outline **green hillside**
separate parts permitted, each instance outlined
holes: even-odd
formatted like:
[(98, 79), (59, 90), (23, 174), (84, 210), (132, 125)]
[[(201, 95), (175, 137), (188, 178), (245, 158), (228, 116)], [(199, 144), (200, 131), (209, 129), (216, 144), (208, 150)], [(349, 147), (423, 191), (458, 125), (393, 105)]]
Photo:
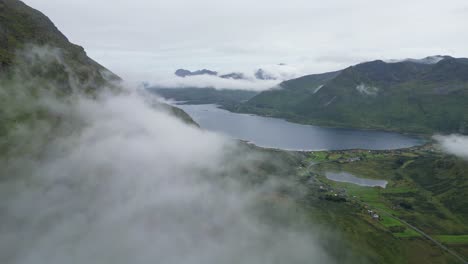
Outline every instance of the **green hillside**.
[[(251, 209), (262, 218), (262, 224), (276, 226), (300, 225), (302, 233), (309, 233), (318, 239), (324, 251), (339, 263), (458, 263), (456, 258), (404, 224), (401, 220), (410, 222), (441, 241), (462, 256), (468, 256), (467, 241), (468, 228), (465, 224), (468, 218), (466, 161), (434, 151), (430, 145), (404, 150), (387, 151), (295, 152), (262, 149), (241, 142), (236, 148), (226, 147), (228, 155), (206, 170), (197, 164), (198, 152), (180, 153), (190, 158), (202, 174), (213, 175), (217, 178), (230, 177), (229, 171), (239, 167), (235, 185), (249, 190), (260, 188), (260, 195)], [(39, 169), (43, 161), (54, 163), (62, 158), (62, 149), (51, 155), (57, 158), (48, 161), (47, 144), (68, 139), (65, 135), (78, 134), (85, 125), (74, 107), (79, 96), (95, 99), (99, 95), (98, 91), (123, 92), (115, 82), (119, 78), (88, 57), (82, 48), (69, 42), (46, 16), (16, 0), (0, 0), (0, 186), (3, 197), (31, 190), (29, 186), (45, 184), (34, 178), (35, 174), (15, 174), (21, 167), (27, 172)], [(347, 125), (346, 116), (352, 116), (352, 126), (381, 127), (372, 123), (372, 117), (377, 119), (378, 104), (387, 104), (385, 96), (403, 99), (407, 93), (413, 93), (421, 107), (413, 109), (413, 103), (408, 103), (407, 111), (424, 110), (422, 116), (428, 119), (430, 114), (439, 111), (443, 115), (464, 107), (458, 104), (466, 98), (465, 60), (448, 59), (433, 66), (423, 66), (403, 63), (401, 69), (381, 62), (360, 65), (337, 72), (308, 76), (283, 83), (283, 89), (265, 92), (253, 98), (238, 109), (289, 117), (306, 122), (319, 122), (332, 125)], [(108, 180), (113, 181), (113, 170), (98, 163), (95, 174), (85, 174), (96, 170), (83, 170), (84, 188), (74, 179), (51, 177), (52, 188), (39, 189), (39, 196), (33, 195), (19, 202), (19, 212), (28, 211), (28, 200), (45, 195), (65, 207), (88, 209), (91, 201), (108, 206), (107, 193), (113, 186), (100, 186)], [(388, 189), (361, 187), (328, 181), (323, 174), (328, 170), (345, 170), (364, 177), (389, 180)], [(39, 234), (51, 232), (55, 215), (62, 221), (72, 219), (71, 226), (75, 225), (75, 218), (62, 218), (62, 213), (42, 201), (36, 208), (42, 221), (34, 222), (32, 230)], [(16, 216), (14, 207), (3, 207), (11, 201), (3, 198), (1, 217), (8, 220), (6, 225), (1, 224), (1, 234), (11, 234), (8, 226), (23, 227), (27, 215), (12, 219), (9, 214)], [(128, 196), (135, 192), (132, 185), (141, 179), (117, 160), (108, 161), (106, 157), (101, 157), (104, 165), (120, 166), (133, 177), (121, 184), (129, 187)], [(133, 223), (150, 229), (154, 218), (135, 213), (132, 218), (144, 219)], [(7, 242), (0, 244), (7, 257), (0, 257), (6, 264), (17, 252)], [(393, 216), (372, 220), (366, 211), (369, 206)], [(193, 123), (190, 117), (180, 109), (164, 105), (162, 107), (188, 122)], [(61, 189), (73, 190), (69, 201), (58, 199), (55, 195)], [(85, 196), (88, 187), (107, 198), (103, 201)], [(68, 174), (67, 168), (51, 166), (51, 175)], [(224, 98), (238, 102), (245, 96), (234, 93)], [(446, 117), (442, 125), (456, 123), (460, 117)], [(66, 143), (67, 148), (80, 150), (79, 141)], [(216, 237), (225, 227), (220, 226), (207, 232)], [(52, 251), (74, 252), (75, 248), (55, 247)], [(48, 260), (55, 252), (50, 253), (33, 260), (39, 262)], [(77, 216), (91, 225), (95, 215), (93, 210), (91, 218)], [(357, 113), (347, 114), (339, 111), (349, 106)], [(245, 221), (240, 215), (232, 214), (232, 222)], [(437, 111), (426, 105), (437, 98)], [(82, 174), (80, 161), (69, 168), (78, 168), (76, 175)], [(79, 109), (92, 116), (95, 112), (85, 106)], [(123, 201), (113, 201), (119, 208), (109, 208), (120, 212)], [(308, 114), (309, 109), (321, 109), (321, 114)], [(29, 234), (17, 238), (22, 242), (29, 242)], [(139, 238), (130, 236), (128, 242), (130, 247)], [(107, 222), (99, 220), (99, 227), (108, 228)], [(180, 137), (185, 137), (184, 131), (171, 131)], [(172, 166), (173, 156), (169, 155), (165, 161)], [(170, 190), (183, 196), (187, 190)], [(121, 215), (114, 213), (110, 219), (117, 221)], [(51, 241), (44, 239), (39, 244), (48, 246)], [(99, 249), (86, 245), (87, 249), (94, 253)], [(414, 128), (432, 129), (417, 123)], [(77, 208), (72, 205), (73, 201), (82, 201)], [(118, 129), (114, 129), (104, 134), (111, 136)], [(178, 145), (166, 144), (180, 152)], [(231, 197), (227, 192), (228, 199), (243, 199), (243, 197)], [(106, 153), (114, 149), (105, 144)], [(136, 168), (140, 169), (138, 161), (132, 159)], [(4, 238), (17, 240), (15, 234)], [(145, 192), (155, 192), (150, 185)], [(130, 132), (121, 139), (127, 142)], [(446, 98), (442, 109), (440, 98)], [(106, 237), (104, 242), (112, 241), (113, 237)], [(445, 129), (460, 129), (454, 125)], [(152, 170), (143, 173), (151, 177)], [(188, 208), (175, 208), (189, 211), (195, 208)], [(396, 112), (401, 105), (390, 109)], [(135, 205), (140, 204), (143, 200), (135, 200)], [(377, 110), (366, 113), (373, 106)], [(349, 158), (360, 158), (351, 163)], [(206, 214), (203, 209), (195, 214)], [(286, 90), (288, 101), (282, 95)], [(137, 131), (143, 137), (151, 136)], [(212, 147), (203, 141), (203, 147)], [(25, 253), (34, 248), (25, 247)], [(226, 96), (215, 93), (209, 96)], [(120, 145), (112, 144), (120, 151)], [(142, 205), (142, 211), (150, 209)], [(59, 223), (58, 230), (65, 229)], [(307, 249), (310, 245), (298, 245)], [(40, 171), (47, 175), (50, 170)], [(328, 117), (335, 119), (326, 123)], [(89, 140), (94, 144), (94, 135)], [(217, 214), (212, 217), (217, 223)], [(70, 259), (76, 258), (72, 252)], [(94, 254), (87, 259), (92, 261)], [(183, 170), (183, 174), (192, 172)]]
[(163, 88), (151, 87), (153, 88), (148, 88), (148, 90), (155, 93), (164, 98), (179, 101), (185, 102), (191, 104), (218, 104), (224, 107), (232, 107), (248, 100), (258, 94), (258, 92), (246, 90), (217, 89), (213, 88)]
[[(435, 243), (430, 241), (417, 231), (414, 227), (446, 246), (461, 258), (468, 259), (468, 241), (466, 240), (468, 215), (466, 197), (468, 185), (468, 162), (459, 158), (439, 152), (432, 144), (408, 149), (377, 151), (370, 151), (360, 150), (311, 152), (305, 162), (309, 166), (304, 166), (303, 179), (309, 183), (310, 188), (318, 189), (327, 204), (337, 202), (349, 205), (355, 208), (350, 210), (356, 212), (356, 218), (374, 226), (375, 230), (383, 230), (401, 242), (393, 247), (401, 246), (412, 241), (411, 250), (405, 251), (400, 248), (398, 254), (403, 254), (405, 261), (419, 263), (443, 263), (442, 260), (431, 259), (426, 253), (415, 249), (425, 247), (423, 244), (434, 246), (432, 252), (436, 257)], [(386, 188), (368, 187), (348, 183), (332, 181), (325, 177), (326, 172), (347, 172), (361, 178), (387, 180)], [(393, 241), (379, 234), (377, 239), (382, 239), (378, 244), (392, 245)], [(373, 221), (366, 210), (371, 210), (378, 213), (380, 217), (378, 221)], [(385, 249), (376, 248), (374, 250), (380, 252), (380, 257), (385, 256)], [(398, 263), (398, 256), (389, 256), (394, 263)], [(332, 199), (336, 193), (340, 199)]]
[(284, 82), (280, 85), (281, 89), (276, 89), (263, 92), (244, 103), (230, 110), (284, 118), (296, 122), (329, 126), (390, 130), (417, 133), (468, 133), (468, 67), (467, 60), (448, 57), (444, 57), (440, 62), (433, 64), (427, 64), (410, 61), (391, 63), (380, 61), (367, 62), (350, 67), (338, 72), (305, 76), (300, 78)]
[[(120, 78), (87, 56), (83, 48), (70, 42), (45, 15), (17, 0), (1, 0), (0, 5), (0, 102), (1, 106), (0, 113), (0, 154), (5, 155), (11, 152), (33, 152), (33, 148), (41, 148), (31, 138), (22, 138), (18, 131), (22, 129), (34, 131), (39, 128), (43, 134), (51, 133), (54, 127), (65, 119), (61, 116), (50, 113), (41, 101), (42, 95), (49, 98), (57, 98), (65, 104), (73, 103), (68, 96), (79, 95), (90, 97), (95, 97), (99, 91), (106, 89), (117, 93), (122, 88), (117, 84)], [(168, 105), (162, 106), (185, 121), (194, 124), (193, 120), (184, 111)]]
[[(47, 17), (40, 12), (25, 5), (23, 2), (15, 0), (4, 0), (0, 2), (0, 72), (4, 74), (14, 67), (24, 64), (30, 65), (36, 58), (44, 56), (43, 51), (32, 51), (27, 54), (20, 52), (26, 50), (30, 51), (32, 47), (42, 47), (44, 51), (48, 49), (52, 52), (59, 52), (64, 61), (76, 75), (76, 83), (84, 89), (94, 89), (104, 84), (108, 80), (120, 80), (118, 77), (88, 57), (82, 47), (71, 43), (68, 40)], [(51, 62), (49, 66), (42, 70), (38, 65), (30, 71), (33, 76), (42, 76), (46, 75), (51, 79), (55, 79), (57, 85), (61, 86), (65, 89), (70, 89), (71, 77), (67, 75), (67, 69), (56, 62)]]

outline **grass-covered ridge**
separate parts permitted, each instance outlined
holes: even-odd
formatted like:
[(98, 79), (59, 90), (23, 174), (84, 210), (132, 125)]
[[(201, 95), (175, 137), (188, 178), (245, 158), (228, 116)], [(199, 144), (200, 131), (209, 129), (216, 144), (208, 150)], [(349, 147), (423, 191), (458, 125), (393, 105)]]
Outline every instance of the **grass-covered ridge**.
[[(313, 175), (314, 182), (317, 187), (324, 197), (337, 195), (343, 198), (344, 203), (357, 206), (360, 218), (374, 225), (376, 229), (383, 229), (398, 240), (432, 244), (436, 248), (436, 243), (429, 241), (426, 235), (437, 241), (464, 258), (468, 258), (468, 244), (465, 238), (468, 233), (468, 216), (466, 194), (468, 190), (468, 161), (449, 155), (440, 152), (432, 145), (399, 150), (385, 151), (369, 151), (359, 150), (320, 152), (311, 152), (306, 160), (307, 167), (305, 167), (306, 175)], [(325, 177), (326, 171), (345, 171), (361, 178), (380, 179), (389, 181), (386, 188), (360, 186), (350, 183), (334, 182)], [(378, 221), (373, 221), (368, 209), (381, 216)]]
[(152, 87), (147, 89), (167, 99), (179, 101), (190, 104), (217, 104), (223, 107), (232, 107), (248, 100), (258, 94), (258, 92), (246, 90), (217, 89), (213, 88), (164, 88)]
[(230, 110), (284, 118), (295, 122), (330, 126), (388, 130), (430, 134), (435, 132), (446, 133), (468, 133), (468, 66), (466, 59), (447, 57), (435, 64), (424, 64), (407, 61), (395, 63), (388, 63), (381, 61), (376, 61), (359, 64), (337, 72), (305, 76), (300, 78), (287, 81), (281, 84), (282, 89), (276, 89), (263, 92), (237, 107)]

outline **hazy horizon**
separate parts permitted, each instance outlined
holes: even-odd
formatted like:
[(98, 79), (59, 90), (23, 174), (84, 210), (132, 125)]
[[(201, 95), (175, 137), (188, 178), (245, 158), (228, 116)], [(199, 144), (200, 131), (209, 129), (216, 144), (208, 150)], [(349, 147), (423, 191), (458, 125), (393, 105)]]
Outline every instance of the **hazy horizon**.
[(297, 76), (339, 69), (363, 61), (378, 59), (420, 58), (432, 55), (449, 55), (459, 57), (468, 57), (465, 44), (468, 40), (468, 36), (458, 33), (468, 31), (468, 2), (460, 0), (441, 1), (405, 1), (401, 0), (389, 2), (364, 0), (345, 2), (336, 0), (327, 2), (296, 0), (285, 2), (258, 1), (252, 2), (244, 0), (235, 2), (207, 0), (192, 2), (177, 0), (151, 1), (147, 0), (129, 1), (74, 1), (26, 0), (25, 3), (47, 14), (61, 31), (73, 42), (83, 46), (90, 56), (127, 80), (135, 82), (174, 79), (173, 72), (180, 67), (192, 70), (204, 68), (225, 72), (237, 71), (251, 73), (257, 68), (285, 63), (292, 68)]

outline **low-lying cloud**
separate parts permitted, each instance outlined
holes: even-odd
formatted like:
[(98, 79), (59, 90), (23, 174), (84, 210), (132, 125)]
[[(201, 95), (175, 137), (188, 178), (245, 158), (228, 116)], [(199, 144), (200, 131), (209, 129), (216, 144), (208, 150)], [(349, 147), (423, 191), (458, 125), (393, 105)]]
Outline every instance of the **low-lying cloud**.
[(243, 79), (238, 79), (224, 78), (218, 77), (224, 74), (228, 74), (231, 72), (223, 72), (218, 74), (218, 76), (208, 75), (204, 75), (188, 76), (184, 78), (178, 77), (171, 73), (157, 76), (147, 77), (147, 82), (152, 86), (168, 88), (186, 88), (190, 87), (195, 88), (201, 88), (230, 89), (243, 90), (262, 91), (275, 88), (283, 81), (302, 76), (304, 74), (300, 68), (283, 64), (271, 64), (267, 65), (263, 65), (259, 67), (267, 76), (273, 78), (270, 80), (265, 80), (257, 79), (254, 75), (255, 69), (247, 73), (241, 73), (246, 77)]
[[(12, 129), (16, 136), (9, 143), (13, 150), (26, 139), (37, 146), (31, 149), (29, 145), (18, 151), (3, 153), (0, 158), (0, 262), (8, 264), (115, 263), (263, 263), (327, 263), (334, 262), (321, 239), (323, 234), (311, 225), (303, 226), (293, 215), (296, 210), (289, 210), (287, 199), (278, 195), (276, 189), (288, 181), (285, 175), (261, 175), (273, 180), (255, 179), (255, 165), (268, 158), (253, 151), (247, 151), (236, 142), (219, 135), (190, 126), (161, 109), (153, 106), (146, 94), (129, 90), (118, 95), (103, 92), (93, 99), (77, 94), (66, 98), (45, 92), (34, 95), (41, 97), (37, 106), (53, 120), (42, 119), (29, 126), (17, 126)], [(27, 99), (27, 91), (22, 98), (3, 94), (6, 103), (34, 102), (37, 97)], [(25, 91), (23, 84), (17, 82), (10, 91)], [(241, 179), (252, 176), (255, 184), (246, 184)], [(271, 205), (267, 211), (262, 205), (266, 200)]]
[(276, 80), (264, 80), (248, 79), (244, 80), (226, 79), (215, 76), (205, 75), (200, 75), (198, 76), (191, 76), (183, 78), (179, 77), (174, 77), (158, 78), (158, 80), (151, 81), (148, 83), (152, 86), (168, 88), (204, 88), (227, 89), (244, 90), (261, 91), (270, 89), (278, 85), (282, 81)]
[[(242, 70), (241, 66), (284, 62), (292, 64), (302, 61), (309, 69), (308, 73), (317, 73), (338, 70), (366, 60), (418, 57), (423, 57), (436, 54), (447, 54), (457, 57), (467, 56), (466, 44), (468, 40), (468, 34), (459, 34), (468, 31), (467, 0), (440, 1), (436, 0), (415, 1), (397, 0), (385, 3), (371, 0), (346, 1), (338, 0), (327, 1), (311, 0), (274, 1), (260, 0), (221, 1), (209, 0), (188, 1), (184, 0), (139, 0), (133, 1), (91, 0), (69, 1), (45, 0), (24, 0), (29, 4), (47, 14), (72, 41), (80, 42), (93, 57), (111, 68), (126, 79), (153, 68), (170, 68), (179, 67), (229, 69)], [(137, 57), (136, 52), (149, 53)]]
[(234, 180), (243, 173), (235, 164), (249, 162), (249, 154), (235, 157), (228, 154), (237, 146), (222, 136), (190, 127), (166, 113), (152, 109), (136, 94), (93, 100), (81, 99), (71, 107), (75, 119), (86, 126), (66, 136), (53, 138), (44, 151), (44, 155), (30, 167), (21, 167), (22, 160), (14, 161), (13, 175), (2, 175), (7, 178), (0, 184), (0, 207), (3, 211), (0, 232), (0, 253), (5, 263), (146, 263), (155, 261), (161, 263), (325, 263), (331, 260), (310, 232), (286, 226), (271, 225), (257, 217), (254, 209), (256, 201), (274, 190), (266, 185), (257, 189), (245, 189)]
[(468, 136), (460, 135), (453, 134), (453, 135), (444, 136), (440, 135), (434, 136), (434, 139), (436, 139), (440, 145), (442, 149), (448, 153), (458, 156), (465, 159), (468, 159)]

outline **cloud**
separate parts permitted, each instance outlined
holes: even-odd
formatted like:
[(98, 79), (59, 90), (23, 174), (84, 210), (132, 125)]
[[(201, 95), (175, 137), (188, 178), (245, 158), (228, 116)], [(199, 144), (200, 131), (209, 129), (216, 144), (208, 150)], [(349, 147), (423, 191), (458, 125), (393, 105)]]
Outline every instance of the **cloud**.
[[(250, 150), (225, 137), (187, 125), (159, 107), (154, 107), (150, 95), (131, 89), (117, 95), (104, 90), (93, 99), (76, 92), (67, 98), (41, 90), (44, 83), (49, 90), (54, 83), (31, 81), (29, 75), (19, 75), (15, 83), (9, 82), (8, 93), (0, 94), (6, 105), (20, 103), (42, 113), (24, 120), (23, 124), (10, 128), (15, 136), (10, 138), (9, 145), (15, 149), (24, 142), (33, 143), (35, 147), (25, 144), (21, 151), (3, 152), (0, 156), (0, 254), (3, 264), (49, 263), (183, 263), (334, 263), (325, 233), (308, 222), (304, 225), (290, 198), (281, 196), (279, 190), (292, 185), (279, 169), (266, 174), (260, 167), (265, 163), (283, 168), (281, 160), (269, 160), (273, 157)], [(36, 89), (32, 96), (27, 93), (30, 84)], [(20, 97), (16, 96), (18, 91), (25, 91)]]
[(198, 76), (192, 76), (183, 78), (177, 77), (165, 77), (156, 78), (155, 80), (149, 81), (149, 84), (153, 86), (172, 88), (182, 88), (186, 87), (201, 88), (211, 87), (217, 89), (231, 89), (246, 90), (261, 91), (269, 89), (278, 85), (282, 81), (274, 80), (260, 80), (250, 79), (242, 80), (226, 79), (215, 76), (202, 75)]
[[(262, 65), (255, 69), (250, 70), (246, 73), (242, 73), (247, 77), (243, 79), (238, 80), (221, 78), (217, 76), (206, 75), (190, 76), (183, 78), (178, 77), (171, 73), (163, 75), (148, 77), (147, 81), (150, 85), (154, 86), (172, 88), (182, 88), (186, 87), (201, 88), (211, 87), (217, 89), (231, 89), (246, 90), (261, 91), (277, 87), (282, 81), (291, 79), (302, 75), (302, 70), (298, 67), (288, 65), (270, 64)], [(256, 70), (261, 68), (268, 76), (274, 77), (277, 80), (260, 80), (255, 78), (254, 73)], [(227, 74), (231, 72), (220, 72), (219, 75)]]
[(46, 154), (33, 167), (12, 169), (16, 174), (0, 185), (0, 206), (3, 210), (0, 240), (0, 253), (7, 263), (147, 263), (153, 261), (160, 263), (324, 263), (332, 260), (310, 232), (292, 227), (267, 224), (257, 217), (254, 208), (261, 197), (274, 193), (274, 185), (266, 184), (257, 191), (232, 180), (242, 175), (241, 164), (251, 163), (255, 158), (246, 153), (240, 156), (229, 154), (236, 151), (235, 144), (219, 135), (188, 126), (166, 113), (152, 109), (137, 94), (95, 100), (81, 99), (73, 105), (74, 122), (87, 124), (76, 132), (66, 136), (52, 139), (45, 149)]
[(299, 77), (305, 74), (307, 74), (299, 67), (297, 67), (283, 63), (279, 63), (281, 64), (273, 64), (263, 65), (258, 68), (260, 68), (265, 71), (268, 75), (273, 77), (279, 80), (287, 80)]
[(453, 135), (444, 136), (440, 135), (434, 136), (434, 139), (438, 141), (438, 142), (442, 148), (442, 149), (448, 153), (458, 156), (465, 159), (468, 159), (468, 136), (458, 135), (453, 134)]
[[(118, 73), (125, 79), (148, 80), (139, 77), (141, 72), (155, 73), (159, 69), (174, 69), (181, 67), (196, 69), (211, 68), (221, 71), (227, 70), (244, 71), (260, 65), (283, 62), (293, 65), (303, 62), (308, 74), (339, 70), (364, 60), (418, 58), (439, 54), (447, 54), (456, 57), (468, 56), (466, 49), (468, 36), (459, 32), (468, 32), (468, 16), (462, 14), (467, 8), (466, 0), (452, 0), (448, 1), (430, 0), (380, 2), (371, 0), (343, 1), (295, 0), (287, 2), (260, 0), (254, 2), (245, 0), (235, 2), (208, 0), (190, 1), (178, 0), (96, 1), (86, 0), (76, 1), (26, 0), (25, 2), (49, 15), (71, 40), (83, 45), (91, 56)], [(135, 51), (148, 54), (135, 57)], [(423, 4), (425, 12), (420, 12)]]

